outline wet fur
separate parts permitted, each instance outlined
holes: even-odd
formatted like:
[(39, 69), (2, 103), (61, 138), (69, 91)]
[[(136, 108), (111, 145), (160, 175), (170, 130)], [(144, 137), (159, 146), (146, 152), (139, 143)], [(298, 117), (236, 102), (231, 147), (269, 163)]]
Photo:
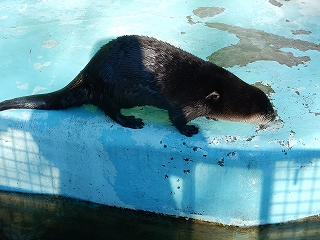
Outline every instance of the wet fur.
[(228, 71), (222, 68), (201, 59), (169, 44), (152, 38), (140, 36), (122, 36), (104, 45), (94, 56), (81, 72), (64, 88), (52, 93), (29, 96), (4, 101), (0, 103), (0, 111), (15, 108), (24, 108), (50, 110), (56, 110), (79, 106), (86, 104), (94, 104), (103, 110), (105, 114), (124, 127), (135, 128), (142, 128), (144, 124), (142, 120), (131, 116), (125, 116), (120, 113), (121, 108), (149, 105), (168, 110), (169, 117), (174, 126), (184, 135), (191, 136), (199, 132), (197, 127), (186, 125), (190, 121), (200, 116), (205, 116), (210, 118), (259, 123), (270, 121), (275, 117), (271, 104), (265, 94), (259, 89), (244, 82)]

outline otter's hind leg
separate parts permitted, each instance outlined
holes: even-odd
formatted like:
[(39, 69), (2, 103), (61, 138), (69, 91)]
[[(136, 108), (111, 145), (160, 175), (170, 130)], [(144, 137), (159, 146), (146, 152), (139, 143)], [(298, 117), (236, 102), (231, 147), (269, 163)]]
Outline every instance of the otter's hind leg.
[(102, 107), (102, 109), (106, 115), (107, 115), (113, 120), (124, 127), (126, 127), (134, 129), (139, 129), (143, 128), (144, 124), (142, 120), (142, 119), (134, 117), (135, 116), (126, 116), (120, 113), (121, 108), (117, 106), (113, 105), (111, 106), (110, 105)]

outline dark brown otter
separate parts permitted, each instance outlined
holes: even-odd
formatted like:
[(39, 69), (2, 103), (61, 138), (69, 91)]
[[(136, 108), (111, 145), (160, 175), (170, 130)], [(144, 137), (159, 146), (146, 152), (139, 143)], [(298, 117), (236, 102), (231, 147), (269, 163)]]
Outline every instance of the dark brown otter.
[(121, 114), (120, 109), (138, 106), (149, 105), (168, 110), (169, 117), (174, 126), (183, 134), (189, 137), (199, 132), (197, 127), (185, 124), (201, 115), (210, 118), (264, 124), (274, 119), (274, 111), (267, 96), (259, 89), (246, 83), (230, 72), (216, 65), (201, 59), (169, 44), (152, 38), (140, 36), (122, 36), (102, 46), (85, 67), (66, 87), (52, 93), (27, 96), (4, 101), (0, 103), (0, 110), (24, 108), (32, 109), (55, 110), (90, 104), (98, 106), (107, 115), (122, 126), (137, 129), (142, 128), (144, 124), (142, 120), (131, 116), (125, 116)]

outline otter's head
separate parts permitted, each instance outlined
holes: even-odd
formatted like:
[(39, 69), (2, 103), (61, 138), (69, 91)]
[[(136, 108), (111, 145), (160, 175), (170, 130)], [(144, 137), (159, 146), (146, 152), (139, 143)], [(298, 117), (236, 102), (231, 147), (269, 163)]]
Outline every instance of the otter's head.
[(212, 118), (232, 121), (243, 122), (258, 124), (267, 124), (275, 119), (275, 113), (269, 100), (265, 93), (259, 89), (244, 82), (233, 74), (229, 73), (224, 79), (214, 86), (210, 93), (208, 93), (205, 99), (205, 104), (208, 108), (207, 117)]

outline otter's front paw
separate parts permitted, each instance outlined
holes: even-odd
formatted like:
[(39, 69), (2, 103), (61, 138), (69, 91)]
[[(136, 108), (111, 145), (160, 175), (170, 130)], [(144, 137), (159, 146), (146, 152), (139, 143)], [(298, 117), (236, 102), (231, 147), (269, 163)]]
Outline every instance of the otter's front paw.
[(186, 125), (184, 126), (179, 129), (180, 133), (181, 133), (186, 136), (189, 137), (191, 137), (199, 132), (199, 131), (198, 127), (197, 127), (193, 125)]

